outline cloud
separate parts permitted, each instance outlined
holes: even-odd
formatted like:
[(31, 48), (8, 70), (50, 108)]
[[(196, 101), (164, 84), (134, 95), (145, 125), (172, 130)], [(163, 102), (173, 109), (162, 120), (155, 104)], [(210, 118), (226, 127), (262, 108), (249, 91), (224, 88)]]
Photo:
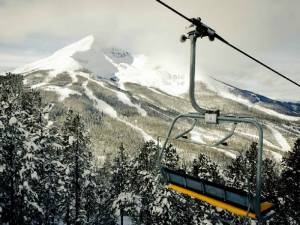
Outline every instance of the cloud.
[(16, 53), (11, 54), (7, 53), (0, 53), (0, 73), (2, 73), (10, 71), (15, 68), (21, 65), (23, 65), (37, 60), (40, 59), (40, 55), (37, 56), (26, 54), (21, 55), (21, 53), (15, 54)]
[[(154, 0), (42, 0), (0, 0), (0, 46), (18, 46), (20, 57), (25, 56), (24, 52), (31, 48), (33, 52), (42, 56), (58, 49), (89, 34), (94, 34), (104, 46), (118, 46), (126, 48), (132, 52), (147, 54), (154, 62), (179, 73), (188, 73), (189, 53), (189, 43), (182, 44), (178, 41), (181, 34), (187, 32), (184, 28), (188, 23), (160, 5)], [(300, 58), (300, 46), (294, 46), (290, 43), (297, 43), (300, 38), (300, 15), (298, 11), (300, 7), (300, 1), (296, 0), (282, 1), (267, 0), (263, 1), (257, 0), (248, 1), (232, 0), (215, 1), (211, 0), (164, 0), (169, 4), (173, 6), (188, 16), (201, 16), (203, 21), (208, 24), (226, 39), (272, 65), (280, 70), (286, 63), (281, 60), (288, 56), (291, 60), (285, 72), (300, 82), (298, 75), (300, 71), (293, 63), (295, 59)], [(256, 91), (267, 90), (261, 83), (276, 83), (274, 76), (225, 46), (216, 41), (198, 40), (198, 71), (215, 77), (226, 82), (232, 82), (236, 85)], [(279, 81), (288, 89), (297, 90), (293, 86), (283, 81)], [(258, 78), (262, 77), (262, 73), (265, 80), (261, 82)], [(274, 55), (278, 57), (270, 57)]]

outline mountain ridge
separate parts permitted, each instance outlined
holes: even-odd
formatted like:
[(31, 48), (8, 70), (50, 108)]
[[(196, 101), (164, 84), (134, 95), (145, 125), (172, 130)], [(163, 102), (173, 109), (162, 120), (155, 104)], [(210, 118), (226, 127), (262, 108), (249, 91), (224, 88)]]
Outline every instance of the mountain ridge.
[[(181, 112), (193, 111), (187, 95), (187, 80), (184, 76), (177, 74), (172, 74), (162, 68), (155, 68), (147, 64), (147, 57), (142, 55), (132, 55), (128, 51), (117, 48), (104, 48), (97, 44), (93, 36), (89, 36), (58, 51), (52, 55), (35, 63), (29, 64), (14, 71), (23, 74), (26, 84), (41, 91), (45, 98), (45, 102), (54, 104), (51, 115), (54, 122), (64, 115), (65, 109), (72, 108), (85, 115), (89, 127), (92, 132), (92, 138), (96, 151), (100, 145), (105, 147), (107, 153), (116, 150), (118, 144), (124, 143), (132, 150), (144, 140), (156, 140), (159, 136), (164, 136), (171, 120)], [(256, 93), (250, 92), (241, 92), (242, 90), (234, 87), (233, 92), (220, 93), (211, 89), (207, 83), (198, 82), (197, 87), (201, 86), (201, 92), (196, 92), (196, 96), (201, 99), (201, 103), (205, 107), (212, 104), (224, 109), (224, 113), (245, 114), (257, 117), (262, 120), (266, 132), (265, 146), (269, 155), (279, 158), (287, 152), (297, 135), (293, 130), (300, 130), (299, 121), (300, 117), (273, 113), (274, 108), (264, 108), (264, 105), (252, 104), (255, 106), (249, 106), (247, 96), (237, 96), (244, 93), (251, 95)], [(233, 157), (240, 152), (232, 149), (235, 147), (240, 148), (241, 144), (258, 139), (254, 130), (246, 126), (237, 130), (238, 138), (232, 139), (231, 146), (226, 152), (222, 149), (214, 149), (212, 153), (207, 150), (207, 154), (214, 154), (220, 157)], [(211, 128), (204, 124), (199, 124), (190, 136), (208, 144), (212, 141), (220, 138), (230, 130), (229, 125), (222, 128)], [(93, 118), (98, 118), (99, 114), (106, 119), (99, 124)], [(176, 131), (188, 128), (189, 124), (180, 124)], [(192, 147), (190, 151), (195, 152), (196, 148)], [(224, 85), (228, 85), (219, 81), (218, 84)], [(89, 62), (93, 57), (94, 63)], [(180, 148), (186, 149), (186, 145)], [(100, 156), (106, 153), (100, 152)]]

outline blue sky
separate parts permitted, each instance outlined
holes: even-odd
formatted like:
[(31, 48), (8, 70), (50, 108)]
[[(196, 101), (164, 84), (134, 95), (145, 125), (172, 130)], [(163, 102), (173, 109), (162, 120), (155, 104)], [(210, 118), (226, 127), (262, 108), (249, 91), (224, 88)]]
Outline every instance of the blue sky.
[[(115, 46), (127, 49), (134, 53), (142, 53), (147, 55), (156, 63), (162, 65), (175, 72), (188, 73), (189, 49), (188, 43), (182, 44), (178, 41), (181, 34), (186, 32), (185, 27), (189, 25), (188, 23), (159, 5), (155, 0), (42, 0), (0, 0), (0, 27), (2, 31), (0, 35), (0, 71), (14, 68), (39, 59), (49, 55), (58, 49), (91, 34), (95, 35), (98, 41), (102, 43), (104, 47)], [(211, 26), (220, 34), (228, 40), (296, 80), (300, 83), (300, 16), (299, 12), (300, 0), (279, 1), (269, 0), (253, 0), (249, 1), (233, 0), (164, 0), (189, 16), (201, 17), (203, 21)], [(300, 92), (297, 87), (279, 78), (223, 45), (217, 42), (210, 42), (202, 39), (198, 44), (198, 71), (239, 87), (260, 93), (273, 98), (284, 99), (300, 100)]]

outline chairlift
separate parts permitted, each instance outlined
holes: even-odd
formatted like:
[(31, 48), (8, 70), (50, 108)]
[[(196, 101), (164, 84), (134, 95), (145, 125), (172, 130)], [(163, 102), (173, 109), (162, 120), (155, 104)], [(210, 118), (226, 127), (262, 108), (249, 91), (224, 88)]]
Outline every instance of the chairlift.
[[(191, 43), (190, 64), (189, 98), (192, 105), (196, 112), (193, 112), (181, 114), (174, 118), (168, 131), (165, 141), (160, 149), (158, 153), (157, 164), (161, 172), (164, 181), (169, 189), (176, 191), (207, 203), (213, 206), (224, 209), (236, 215), (246, 217), (252, 219), (257, 220), (258, 224), (269, 219), (275, 213), (274, 204), (261, 197), (262, 181), (262, 166), (263, 144), (263, 125), (255, 118), (236, 115), (221, 115), (219, 110), (208, 110), (200, 107), (195, 98), (195, 73), (196, 45), (197, 39), (207, 37), (212, 41), (216, 39), (224, 43), (285, 79), (300, 87), (300, 85), (292, 80), (236, 47), (231, 44), (216, 33), (213, 29), (201, 22), (201, 18), (189, 18), (169, 6), (160, 0), (155, 0), (191, 23), (194, 29), (181, 37), (181, 41), (183, 42), (189, 39)], [(238, 124), (250, 124), (257, 128), (258, 136), (258, 150), (256, 167), (256, 186), (254, 195), (242, 190), (214, 183), (200, 178), (191, 176), (181, 171), (175, 171), (165, 166), (162, 162), (165, 151), (169, 143), (173, 140), (187, 142), (192, 144), (205, 145), (205, 144), (196, 142), (187, 138), (189, 133), (194, 129), (198, 121), (213, 125), (224, 124), (233, 124), (230, 132), (218, 141), (207, 147), (215, 147), (228, 144), (227, 140), (234, 136), (236, 128)], [(180, 121), (185, 121), (187, 120), (193, 120), (192, 126), (183, 132), (173, 135), (175, 125)]]

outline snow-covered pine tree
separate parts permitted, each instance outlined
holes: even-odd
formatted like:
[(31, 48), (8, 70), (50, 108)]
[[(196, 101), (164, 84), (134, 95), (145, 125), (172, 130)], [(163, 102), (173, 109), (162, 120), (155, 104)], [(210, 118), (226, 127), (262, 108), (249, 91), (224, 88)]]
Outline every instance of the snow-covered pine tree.
[[(179, 168), (179, 155), (177, 153), (176, 149), (171, 145), (169, 145), (165, 150), (164, 158), (163, 160), (163, 164), (167, 166), (168, 168), (175, 169)], [(158, 151), (158, 149), (155, 149), (155, 151)]]
[(121, 212), (124, 216), (125, 215), (134, 217), (132, 216), (137, 213), (135, 212), (138, 200), (136, 194), (132, 191), (130, 162), (129, 157), (124, 148), (122, 143), (118, 151), (116, 156), (113, 160), (112, 167), (111, 187), (112, 187), (111, 193), (111, 197), (113, 202), (112, 208), (115, 216), (119, 217)]
[(157, 175), (154, 174), (155, 160), (155, 156), (157, 152), (157, 147), (154, 142), (150, 141), (151, 142), (147, 142), (137, 150), (137, 154), (131, 161), (131, 169), (132, 167), (130, 179), (131, 187), (132, 192), (140, 197), (140, 206), (137, 218), (137, 224), (156, 224), (156, 216), (152, 214), (158, 208), (154, 208), (152, 204), (157, 196), (156, 197), (157, 191)]
[(213, 182), (222, 184), (224, 182), (220, 173), (218, 166), (213, 162), (206, 156), (202, 154), (198, 154), (198, 158), (194, 159), (192, 166), (192, 172), (193, 176)]
[[(226, 173), (226, 178), (227, 185), (247, 192), (252, 195), (256, 194), (255, 193), (256, 164), (257, 160), (257, 143), (253, 142), (247, 150), (241, 154), (235, 159), (232, 162), (227, 168)], [(231, 221), (229, 220), (235, 221), (235, 224), (243, 223), (249, 219), (236, 216), (229, 213), (225, 212), (219, 216), (227, 221)]]
[[(188, 217), (186, 213), (187, 208), (181, 207), (184, 200), (182, 196), (174, 192), (168, 190), (160, 181), (161, 178), (156, 166), (156, 159), (158, 147), (155, 143), (150, 141), (145, 143), (138, 151), (137, 156), (132, 161), (132, 171), (131, 182), (133, 190), (140, 198), (141, 203), (138, 217), (136, 219), (137, 224), (158, 224), (164, 225), (173, 224), (189, 224), (190, 221), (185, 219)], [(172, 146), (168, 146), (166, 149), (163, 161), (167, 166), (174, 169), (177, 168), (179, 157), (175, 150)], [(188, 223), (184, 222), (188, 221)]]
[[(244, 153), (240, 155), (234, 160), (233, 160), (232, 164), (228, 166), (226, 175), (227, 173), (228, 181), (226, 179), (227, 185), (243, 190), (250, 193), (250, 194), (255, 195), (256, 179), (256, 173), (257, 155), (258, 151), (257, 147), (257, 143), (252, 143), (249, 149)], [(275, 163), (270, 159), (267, 158), (263, 160), (263, 167), (261, 176), (262, 178), (262, 197), (266, 198), (270, 201), (276, 204), (278, 203), (279, 177), (276, 167)], [(236, 218), (236, 222), (241, 222), (243, 218)]]
[(246, 191), (250, 191), (251, 194), (254, 194), (255, 190), (256, 165), (257, 159), (257, 143), (253, 142), (249, 148), (246, 152), (241, 154), (228, 166), (227, 170), (228, 184), (236, 188), (241, 189)]
[(112, 191), (114, 196), (118, 196), (121, 192), (124, 192), (128, 190), (128, 186), (129, 180), (128, 182), (129, 168), (129, 160), (122, 143), (119, 148), (116, 156), (113, 161), (112, 170), (112, 174), (111, 183), (114, 188)]
[[(194, 216), (191, 203), (192, 199), (188, 197), (173, 191), (168, 190), (163, 183), (160, 183), (159, 180), (160, 176), (158, 175), (155, 180), (156, 190), (154, 201), (152, 204), (154, 209), (156, 209), (156, 214), (152, 214), (156, 217), (158, 225), (159, 224), (196, 224), (194, 220)], [(175, 148), (170, 144), (165, 150), (165, 152), (163, 160), (163, 164), (170, 168), (174, 170), (178, 170), (181, 166), (179, 160), (179, 156)]]
[(7, 76), (0, 76), (0, 83), (1, 87), (0, 98), (0, 130), (1, 128), (0, 137), (0, 175), (1, 199), (3, 199), (0, 207), (1, 219), (0, 223), (7, 223), (11, 225), (16, 225), (21, 219), (19, 216), (19, 201), (20, 196), (18, 193), (18, 187), (20, 183), (20, 177), (18, 172), (20, 171), (22, 166), (20, 162), (21, 158), (18, 152), (21, 153), (23, 147), (24, 133), (16, 126), (17, 120), (14, 114), (20, 114), (22, 108), (18, 105), (20, 96), (23, 90), (22, 78), (8, 73)]
[(281, 186), (279, 195), (280, 199), (279, 209), (278, 210), (279, 212), (277, 218), (276, 224), (280, 224), (277, 222), (284, 222), (287, 224), (296, 225), (300, 224), (300, 188), (299, 190), (300, 184), (300, 139), (297, 139), (293, 148), (291, 152), (285, 157), (284, 157), (282, 162), (283, 170), (281, 176), (281, 180), (280, 182)]
[(263, 166), (262, 185), (262, 195), (270, 201), (274, 203), (276, 203), (278, 199), (278, 194), (280, 187), (279, 182), (280, 184), (280, 178), (276, 163), (271, 159), (267, 158), (263, 160)]
[[(209, 159), (206, 155), (202, 154), (198, 154), (197, 158), (193, 160), (191, 172), (193, 176), (209, 181), (220, 184), (223, 184), (224, 182), (217, 164), (216, 164)], [(206, 203), (196, 200), (191, 199), (193, 200), (189, 200), (193, 214), (193, 220), (195, 224), (205, 224), (204, 222), (209, 223), (218, 221), (215, 219), (218, 215), (216, 208), (211, 206)]]
[[(86, 199), (84, 185), (89, 184), (94, 185), (89, 183), (93, 172), (91, 161), (92, 154), (90, 148), (90, 141), (81, 118), (79, 115), (71, 110), (68, 111), (62, 130), (63, 139), (62, 143), (63, 149), (63, 157), (62, 161), (65, 167), (64, 184), (65, 193), (64, 196), (64, 201), (61, 205), (61, 209), (63, 213), (64, 221), (68, 224), (82, 225), (87, 223)], [(89, 196), (92, 198), (95, 196)]]
[[(228, 166), (227, 174), (228, 180), (228, 184), (236, 188), (245, 190), (246, 191), (250, 191), (251, 194), (255, 194), (256, 180), (256, 174), (257, 154), (258, 150), (257, 147), (257, 143), (252, 143), (249, 149), (244, 153), (240, 155), (234, 160), (233, 160), (232, 164)], [(267, 158), (263, 160), (262, 179), (262, 195), (275, 200), (278, 190), (278, 178), (279, 180), (278, 172), (276, 169), (276, 164), (270, 159)]]
[(23, 80), (21, 76), (10, 74), (0, 78), (1, 93), (0, 94), (0, 125), (1, 129), (0, 142), (0, 173), (2, 190), (0, 196), (4, 197), (6, 204), (1, 205), (1, 220), (11, 225), (18, 224), (30, 224), (34, 221), (38, 221), (43, 213), (38, 201), (38, 196), (39, 192), (37, 183), (39, 182), (38, 167), (41, 160), (38, 153), (40, 146), (38, 140), (39, 135), (37, 119), (41, 110), (40, 105), (40, 97), (38, 93), (30, 90), (26, 90), (23, 86)]
[(102, 168), (98, 168), (96, 174), (97, 174), (96, 178), (97, 182), (97, 204), (95, 205), (96, 215), (94, 223), (96, 225), (115, 225), (115, 220), (114, 213), (112, 208), (113, 200), (112, 192), (111, 191), (113, 188), (110, 183), (111, 179), (111, 170), (112, 166), (110, 160), (106, 158), (105, 162)]
[(63, 154), (62, 143), (62, 137), (58, 127), (50, 123), (49, 124), (48, 114), (51, 109), (51, 105), (47, 105), (49, 106), (44, 107), (40, 115), (39, 142), (41, 147), (39, 153), (41, 159), (41, 163), (38, 168), (39, 172), (39, 183), (38, 183), (40, 191), (39, 194), (39, 202), (44, 211), (41, 223), (47, 224), (55, 224), (61, 222), (61, 216), (59, 211), (60, 205), (63, 200), (64, 196), (64, 184), (63, 180), (65, 167), (61, 162)]
[[(82, 175), (85, 182), (84, 181), (83, 188), (83, 195), (82, 193), (83, 199), (83, 203), (84, 209), (86, 212), (86, 223), (89, 224), (95, 224), (96, 220), (97, 208), (96, 206), (99, 201), (98, 191), (97, 189), (96, 170), (95, 166), (91, 164), (90, 166), (85, 169), (83, 175)], [(91, 157), (89, 160), (92, 161)]]

